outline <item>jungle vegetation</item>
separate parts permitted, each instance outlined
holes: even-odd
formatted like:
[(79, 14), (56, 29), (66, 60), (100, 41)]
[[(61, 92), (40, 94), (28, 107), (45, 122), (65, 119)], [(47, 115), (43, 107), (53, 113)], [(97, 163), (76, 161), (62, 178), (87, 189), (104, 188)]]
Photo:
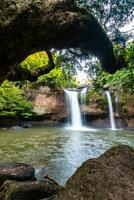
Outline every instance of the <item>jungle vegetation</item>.
[[(126, 1), (120, 0), (122, 1), (104, 0), (106, 1), (88, 0), (78, 0), (76, 1), (82, 8), (83, 6), (87, 9), (92, 10), (93, 13), (97, 18), (111, 39), (114, 43), (114, 49), (117, 55), (121, 57), (126, 61), (123, 67), (114, 74), (110, 74), (104, 71), (100, 66), (98, 61), (93, 62), (92, 58), (85, 54), (81, 55), (79, 49), (68, 49), (61, 51), (52, 50), (49, 52), (46, 51), (38, 52), (27, 57), (20, 65), (20, 71), (22, 69), (28, 71), (30, 76), (34, 74), (35, 80), (31, 80), (31, 82), (26, 80), (16, 80), (13, 82), (9, 80), (4, 81), (0, 88), (0, 116), (4, 116), (24, 118), (28, 118), (32, 116), (32, 105), (25, 95), (25, 88), (36, 88), (37, 85), (46, 85), (52, 88), (58, 89), (63, 88), (77, 87), (77, 84), (75, 76), (76, 72), (76, 68), (82, 68), (81, 61), (85, 63), (85, 68), (92, 78), (92, 83), (95, 88), (91, 91), (92, 95), (98, 94), (102, 94), (104, 86), (107, 85), (110, 90), (115, 93), (128, 94), (134, 95), (134, 44), (132, 36), (132, 32), (121, 32), (120, 28), (131, 21), (133, 17), (133, 2), (130, 0)], [(47, 71), (47, 65), (55, 65), (54, 69)], [(43, 76), (43, 69), (45, 73)], [(37, 74), (41, 76), (36, 77)], [(128, 43), (127, 41), (131, 39)]]

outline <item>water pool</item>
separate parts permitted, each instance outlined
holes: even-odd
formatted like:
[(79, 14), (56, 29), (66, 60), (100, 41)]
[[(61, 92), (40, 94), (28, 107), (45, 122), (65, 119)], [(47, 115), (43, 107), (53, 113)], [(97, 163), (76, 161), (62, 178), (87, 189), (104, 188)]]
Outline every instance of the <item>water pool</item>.
[(84, 161), (88, 159), (97, 157), (100, 155), (112, 146), (119, 144), (127, 144), (134, 147), (134, 132), (130, 131), (126, 131), (120, 130), (116, 131), (91, 129), (84, 131), (73, 131), (69, 129), (61, 128), (46, 128), (38, 128), (24, 129), (16, 131), (12, 130), (0, 130), (0, 161), (10, 162), (14, 161), (27, 163), (33, 165), (37, 170), (37, 172), (42, 168), (51, 176), (55, 179), (61, 184), (64, 184), (67, 180)]

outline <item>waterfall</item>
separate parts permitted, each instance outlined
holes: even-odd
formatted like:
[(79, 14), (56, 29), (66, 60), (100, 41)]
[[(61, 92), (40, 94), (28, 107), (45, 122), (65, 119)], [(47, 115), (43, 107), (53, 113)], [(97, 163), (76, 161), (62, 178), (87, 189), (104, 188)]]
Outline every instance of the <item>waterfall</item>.
[(110, 120), (111, 128), (112, 130), (116, 130), (115, 120), (114, 115), (113, 109), (111, 96), (109, 92), (110, 91), (105, 91), (108, 101), (109, 110)]
[(85, 126), (85, 114), (84, 110), (86, 97), (87, 93), (88, 87), (86, 87), (82, 89), (81, 94), (81, 101), (83, 114), (83, 123)]
[(80, 107), (78, 99), (78, 93), (77, 91), (69, 90), (65, 90), (66, 95), (68, 104), (68, 106), (69, 112), (68, 110), (70, 120), (71, 122), (71, 128), (74, 129), (78, 130), (82, 128), (82, 123), (81, 114)]

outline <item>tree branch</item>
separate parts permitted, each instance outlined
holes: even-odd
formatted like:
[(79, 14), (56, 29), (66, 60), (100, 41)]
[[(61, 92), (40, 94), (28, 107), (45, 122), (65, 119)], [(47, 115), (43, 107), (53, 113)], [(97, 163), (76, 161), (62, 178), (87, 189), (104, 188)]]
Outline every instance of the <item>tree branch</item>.
[[(25, 69), (25, 71), (20, 68), (19, 65), (27, 56), (33, 53), (40, 51), (44, 51), (47, 49), (59, 49), (80, 48), (82, 52), (86, 52), (95, 56), (99, 59), (104, 69), (112, 73), (114, 73), (120, 66), (116, 62), (116, 58), (113, 52), (113, 47), (111, 42), (104, 31), (101, 26), (93, 15), (85, 9), (77, 7), (73, 0), (49, 0), (41, 1), (43, 0), (33, 1), (34, 0), (28, 1), (18, 0), (14, 1), (4, 0), (0, 3), (1, 10), (0, 21), (0, 82), (7, 78), (21, 80), (21, 78), (25, 78), (32, 81), (37, 79), (37, 75), (47, 72), (48, 73), (50, 69), (54, 67), (53, 62), (49, 63), (49, 68), (45, 69), (46, 68), (37, 70), (33, 75)], [(21, 75), (11, 77), (10, 72), (12, 66), (14, 72), (16, 72)]]
[(29, 80), (29, 81), (33, 82), (37, 80), (40, 75), (41, 77), (41, 75), (49, 73), (53, 68), (54, 70), (55, 64), (53, 60), (52, 53), (48, 50), (46, 50), (46, 52), (48, 56), (49, 60), (48, 65), (44, 66), (41, 68), (39, 68), (33, 71), (31, 71), (25, 68), (23, 68), (19, 65), (18, 67), (18, 65), (14, 66), (14, 68), (9, 72), (8, 76), (8, 80), (13, 81), (25, 80)]

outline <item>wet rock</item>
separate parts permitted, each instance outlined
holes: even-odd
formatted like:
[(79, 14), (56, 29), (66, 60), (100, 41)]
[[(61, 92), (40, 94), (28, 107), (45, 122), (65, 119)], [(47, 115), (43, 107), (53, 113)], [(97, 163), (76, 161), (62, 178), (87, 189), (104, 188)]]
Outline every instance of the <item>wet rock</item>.
[(34, 171), (35, 171), (33, 167), (29, 165), (22, 163), (0, 163), (0, 187), (6, 180), (10, 180), (25, 181), (34, 179)]
[(48, 179), (46, 179), (40, 182), (34, 181), (19, 182), (13, 181), (6, 181), (0, 189), (0, 199), (3, 200), (37, 200), (41, 198), (44, 198), (49, 197), (55, 194), (60, 190), (60, 186), (55, 183), (52, 181)]
[(97, 159), (91, 159), (83, 163), (81, 167), (77, 169), (76, 173), (69, 179), (67, 183), (66, 188), (62, 191), (56, 196), (49, 199), (54, 200), (134, 200), (134, 149), (126, 145), (120, 145), (113, 147)]

